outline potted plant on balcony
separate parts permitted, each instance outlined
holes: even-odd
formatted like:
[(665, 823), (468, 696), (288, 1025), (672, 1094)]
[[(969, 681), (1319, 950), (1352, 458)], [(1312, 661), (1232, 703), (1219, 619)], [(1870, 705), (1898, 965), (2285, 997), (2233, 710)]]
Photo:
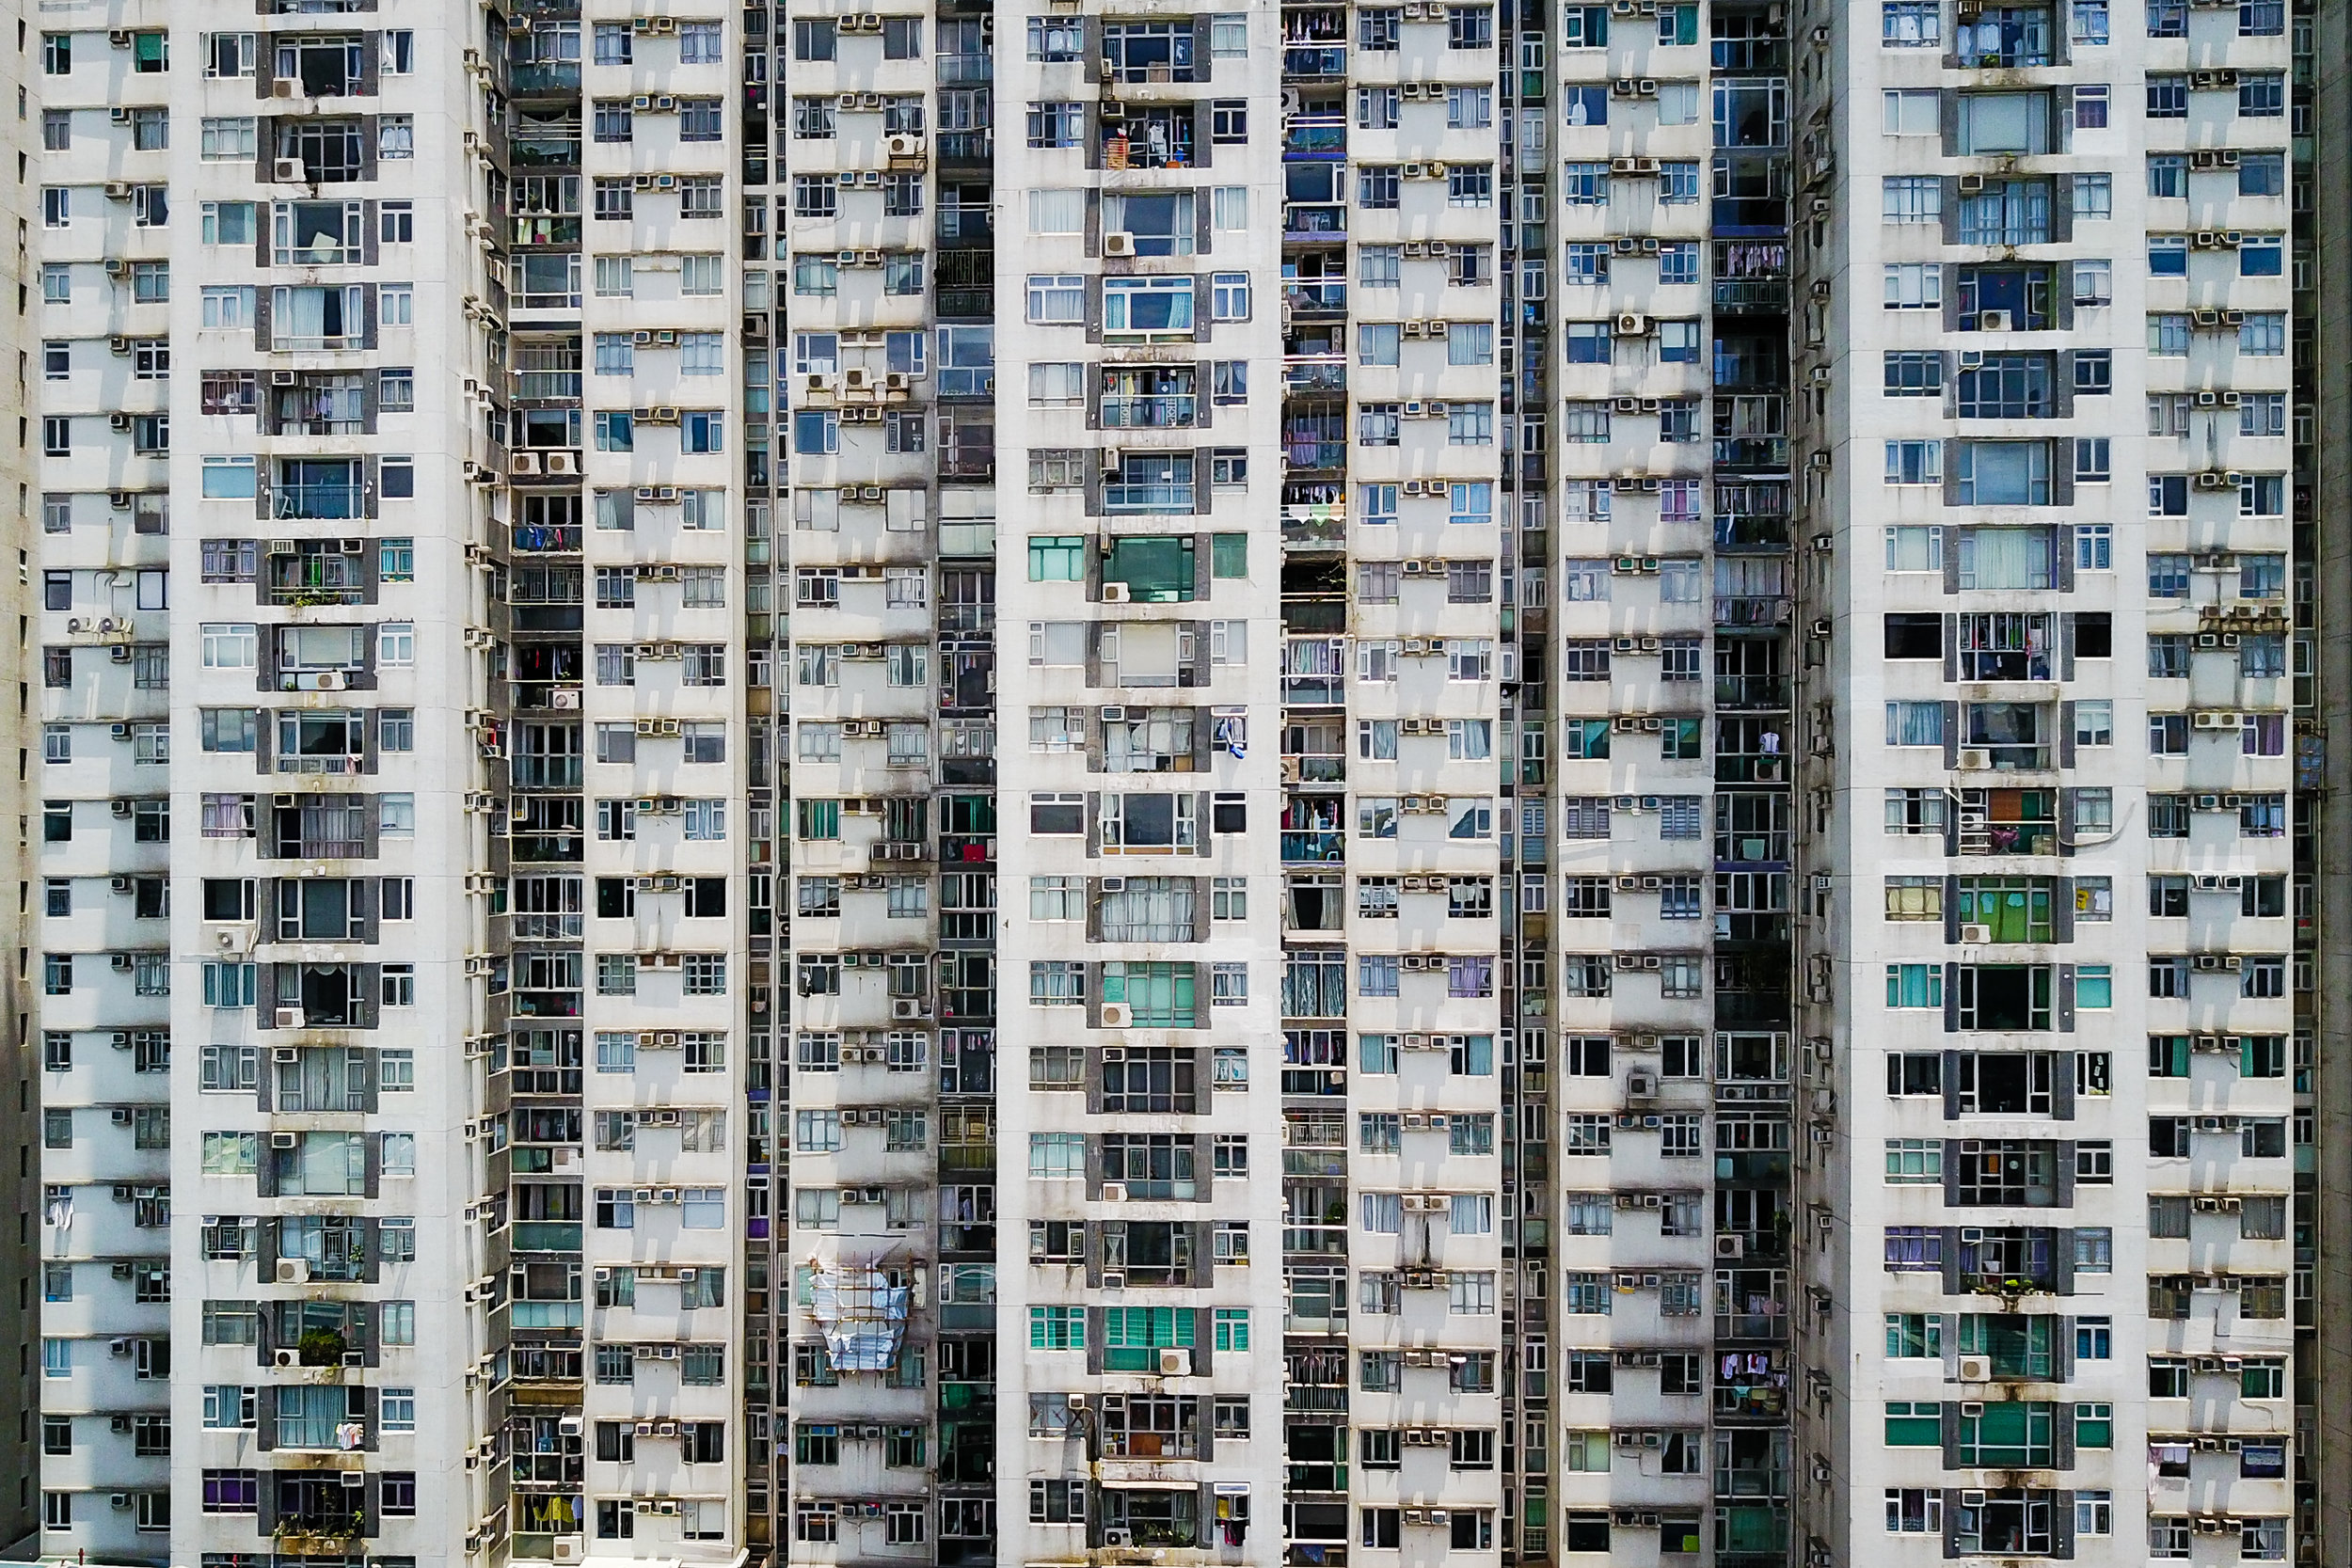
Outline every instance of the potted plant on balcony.
[(347, 1514), (281, 1517), (275, 1523), (272, 1532), (273, 1543), (292, 1553), (344, 1551), (364, 1530), (364, 1516), (356, 1510)]

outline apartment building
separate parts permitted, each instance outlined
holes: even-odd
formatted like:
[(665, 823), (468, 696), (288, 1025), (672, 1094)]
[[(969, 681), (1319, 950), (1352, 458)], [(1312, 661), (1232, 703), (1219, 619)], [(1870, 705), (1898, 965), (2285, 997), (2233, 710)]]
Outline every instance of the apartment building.
[(383, 9), (366, 2), (44, 11), (38, 39), (40, 416), (41, 1547), (235, 1564), (290, 1552), (447, 1561), (480, 1553), (566, 1561), (603, 1549), (725, 1561), (742, 1543), (745, 1100), (750, 986), (746, 768), (742, 385), (732, 13), (648, 19), (567, 8)]
[(2297, 1335), (2312, 1323), (2313, 838), (2315, 789), (2309, 335), (2296, 317), (2312, 258), (2295, 240), (2293, 185), (2308, 182), (2310, 31), (2281, 6), (1897, 6), (1823, 17), (1799, 92), (1798, 177), (1820, 198), (1796, 224), (1809, 293), (1798, 339), (1807, 554), (1802, 861), (1811, 875), (1799, 1019), (1823, 1044), (1810, 1092), (1839, 1119), (1800, 1188), (1818, 1205), (1799, 1237), (1823, 1297), (1801, 1310), (1801, 1353), (1822, 1378), (1802, 1423), (1807, 1548), (1826, 1560), (2058, 1556), (2104, 1560), (2317, 1560), (2309, 1388), (2296, 1381)]
[(2267, 0), (2223, 6), (1301, 3), (1207, 13), (1144, 0), (665, 8), (599, 0), (377, 8), (371, 0), (120, 1), (27, 20), (26, 331), (40, 350), (24, 544), (38, 580), (39, 979), (39, 1548), (107, 1560), (1160, 1563), (1601, 1562), (1813, 1568), (1872, 1558), (2260, 1560), (2313, 1556), (2331, 1441), (2309, 1370), (2328, 1311), (2320, 1127), (2318, 657), (2308, 133), (2316, 35)]
[[(7, 1087), (0, 1095), (0, 1144), (24, 1151), (5, 1180), (7, 1222), (0, 1226), (0, 1279), (29, 1281), (37, 1271), (38, 1170), (33, 1164), (40, 1105), (37, 1060), (30, 1030), (32, 1004), (23, 965), (0, 967), (0, 1017), (9, 1021)], [(0, 1353), (15, 1364), (0, 1374), (16, 1417), (0, 1423), (0, 1470), (18, 1478), (14, 1485), (0, 1488), (0, 1540), (16, 1541), (32, 1533), (37, 1521), (39, 1380), (32, 1355), (39, 1335), (39, 1301), (28, 1284), (0, 1293)], [(29, 519), (33, 503), (30, 463), (34, 390), (24, 327), (30, 321), (30, 291), (35, 282), (28, 186), (22, 182), (0, 195), (0, 213), (15, 230), (18, 244), (0, 264), (0, 277), (15, 293), (21, 308), (8, 321), (7, 348), (22, 370), (13, 381), (0, 382), (0, 397), (18, 425), (14, 442), (0, 440), (0, 480), (22, 519)], [(0, 820), (8, 868), (21, 905), (19, 928), (30, 918), (31, 806), (25, 792), (31, 770), (29, 636), (21, 636), (0, 651), (0, 679), (25, 696), (4, 720), (5, 750), (17, 760)], [(0, 580), (8, 598), (0, 611), (20, 627), (30, 625), (32, 556), (29, 520), (17, 524), (18, 575)], [(0, 55), (0, 88), (16, 90), (28, 119), (32, 112), (26, 55)], [(23, 8), (15, 8), (8, 18), (22, 26)]]

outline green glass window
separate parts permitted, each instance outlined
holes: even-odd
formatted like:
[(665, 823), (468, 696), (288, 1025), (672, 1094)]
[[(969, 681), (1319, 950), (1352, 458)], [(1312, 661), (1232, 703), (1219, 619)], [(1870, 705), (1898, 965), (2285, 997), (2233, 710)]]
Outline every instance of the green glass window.
[(1064, 1350), (1084, 1349), (1086, 1342), (1084, 1308), (1072, 1307), (1032, 1307), (1030, 1310), (1030, 1346), (1037, 1350)]
[(1189, 1347), (1195, 1344), (1194, 1316), (1190, 1308), (1158, 1307), (1115, 1307), (1104, 1310), (1104, 1364), (1107, 1371), (1157, 1371), (1157, 1351), (1164, 1348)]
[(2113, 1407), (2111, 1403), (2078, 1403), (2075, 1407), (2075, 1442), (2078, 1449), (2110, 1449), (2113, 1445)]
[(1977, 1415), (1963, 1414), (1961, 1418), (1958, 1463), (1963, 1466), (2045, 1467), (2055, 1464), (2055, 1406), (2045, 1402), (1986, 1402)]
[(1960, 1321), (1960, 1354), (1990, 1357), (1994, 1376), (2046, 1380), (2055, 1374), (2054, 1337), (2058, 1321), (2055, 1317), (2005, 1314), (1963, 1314)]
[(1086, 539), (1082, 536), (1032, 536), (1028, 542), (1028, 575), (1031, 581), (1083, 581), (1085, 574)]
[(1189, 602), (1196, 598), (1196, 541), (1189, 536), (1170, 537), (1122, 537), (1113, 543), (1104, 570), (1104, 581), (1126, 584), (1130, 600), (1140, 603)]
[(1915, 1402), (1890, 1402), (1886, 1404), (1884, 1441), (1888, 1447), (1941, 1447), (1941, 1402), (1931, 1401)]
[(1196, 1028), (1196, 967), (1189, 963), (1110, 961), (1103, 966), (1103, 1001), (1129, 1006), (1134, 1027)]
[(1248, 535), (1241, 533), (1220, 533), (1213, 536), (1212, 576), (1217, 578), (1246, 578), (1248, 574)]

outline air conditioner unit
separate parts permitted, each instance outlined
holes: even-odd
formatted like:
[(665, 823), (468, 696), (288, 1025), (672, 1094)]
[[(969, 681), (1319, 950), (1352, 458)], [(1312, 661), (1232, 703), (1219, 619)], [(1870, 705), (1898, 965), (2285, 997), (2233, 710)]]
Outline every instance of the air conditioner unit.
[(1962, 749), (1957, 754), (1957, 767), (1963, 770), (1989, 770), (1992, 766), (1992, 754), (1989, 749)]
[(1979, 312), (1976, 319), (1977, 329), (1980, 331), (2008, 331), (2012, 329), (2012, 313), (2007, 310), (1984, 310)]
[(1958, 1379), (1963, 1382), (1990, 1382), (1993, 1375), (1992, 1357), (1982, 1355), (1963, 1355), (1958, 1358)]
[(1193, 1357), (1191, 1349), (1186, 1347), (1161, 1348), (1158, 1353), (1157, 1365), (1158, 1374), (1162, 1376), (1190, 1376), (1193, 1372)]
[(274, 1276), (276, 1283), (282, 1285), (307, 1285), (310, 1279), (309, 1260), (297, 1259), (281, 1259), (277, 1261)]
[(298, 158), (279, 158), (273, 161), (273, 180), (277, 182), (307, 182), (307, 171), (305, 162)]
[(1959, 941), (1963, 943), (1979, 944), (1988, 943), (1993, 941), (1992, 929), (1989, 926), (1976, 925), (1963, 925), (1959, 927)]
[(1744, 1238), (1738, 1234), (1719, 1234), (1713, 1240), (1713, 1256), (1719, 1259), (1740, 1259), (1745, 1257)]

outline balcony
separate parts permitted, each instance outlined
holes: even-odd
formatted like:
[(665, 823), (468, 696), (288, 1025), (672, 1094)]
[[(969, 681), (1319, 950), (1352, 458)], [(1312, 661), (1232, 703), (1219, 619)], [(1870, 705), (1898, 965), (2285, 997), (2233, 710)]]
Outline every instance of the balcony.
[(1789, 1337), (1789, 1321), (1786, 1309), (1776, 1306), (1768, 1310), (1739, 1312), (1719, 1310), (1714, 1317), (1714, 1336), (1720, 1340), (1783, 1341)]
[(578, 61), (509, 61), (508, 87), (510, 94), (516, 98), (537, 97), (576, 96), (580, 92), (581, 68)]
[(1282, 57), (1282, 71), (1286, 81), (1298, 82), (1343, 78), (1347, 69), (1347, 46), (1343, 43), (1286, 43)]
[(1790, 517), (1785, 514), (1718, 514), (1713, 522), (1714, 544), (1723, 548), (1786, 548), (1790, 542)]
[[(1282, 680), (1282, 700), (1286, 705), (1327, 706), (1343, 705), (1346, 699), (1345, 647), (1336, 640), (1318, 637), (1295, 638), (1286, 644)], [(1292, 607), (1285, 606), (1286, 621)]]
[(1781, 595), (1717, 595), (1714, 600), (1714, 625), (1724, 627), (1765, 627), (1786, 626), (1790, 619), (1790, 600)]
[(538, 247), (580, 245), (583, 223), (578, 214), (538, 214), (516, 216), (511, 222), (511, 243), (517, 247)]
[(1345, 118), (1341, 115), (1298, 114), (1285, 117), (1282, 129), (1282, 152), (1287, 155), (1343, 157), (1347, 144), (1347, 127)]
[(1955, 31), (1954, 47), (1957, 64), (1963, 69), (2014, 69), (2047, 66), (2053, 63), (2051, 13), (2047, 8), (2010, 7), (1979, 13), (1975, 20), (1961, 20)]
[(1337, 392), (1345, 390), (1347, 383), (1347, 362), (1343, 355), (1285, 355), (1283, 365), (1283, 391), (1285, 395)]
[(1347, 521), (1344, 501), (1285, 506), (1282, 510), (1281, 535), (1284, 550), (1344, 550), (1347, 541)]
[(1195, 122), (1188, 104), (1178, 108), (1144, 110), (1128, 109), (1120, 119), (1104, 119), (1101, 147), (1103, 167), (1109, 171), (1191, 167), (1195, 161)]
[(942, 166), (985, 168), (993, 164), (993, 133), (986, 130), (944, 132), (935, 138), (934, 145)]
[(1347, 208), (1344, 203), (1293, 202), (1285, 204), (1283, 211), (1283, 236), (1287, 242), (1332, 242), (1344, 240), (1347, 233)]
[(359, 483), (291, 483), (273, 485), (270, 492), (271, 515), (281, 520), (355, 520), (369, 516), (367, 488)]
[(1348, 308), (1348, 288), (1344, 277), (1296, 276), (1286, 268), (1282, 289), (1283, 303), (1293, 318), (1344, 314)]
[(577, 122), (565, 127), (549, 127), (535, 130), (519, 129), (509, 138), (510, 159), (516, 168), (538, 170), (577, 167), (580, 164), (582, 144)]
[(995, 472), (993, 424), (948, 423), (941, 429), (937, 472), (942, 480), (991, 479)]
[[(994, 244), (993, 214), (989, 207), (943, 201), (939, 210), (936, 232), (943, 245), (985, 246)], [(991, 304), (967, 314), (987, 315), (993, 308), (993, 299)], [(942, 314), (949, 314), (943, 306)]]
[(1725, 315), (1787, 314), (1788, 308), (1788, 286), (1786, 279), (1733, 279), (1718, 278), (1713, 285), (1713, 305), (1717, 313)]
[(1735, 196), (1716, 198), (1710, 208), (1711, 227), (1718, 234), (1761, 234), (1786, 231), (1788, 225), (1788, 200), (1779, 197)]
[(516, 524), (509, 530), (512, 551), (519, 554), (577, 553), (582, 549), (583, 530), (578, 525)]
[(1959, 802), (1957, 847), (1961, 855), (2042, 855), (2058, 853), (2055, 790), (1963, 790)]
[(1712, 444), (1713, 461), (1718, 467), (1744, 468), (1786, 468), (1788, 465), (1789, 443), (1785, 436), (1740, 436), (1715, 439)]
[(1311, 435), (1286, 434), (1284, 439), (1284, 455), (1287, 471), (1291, 473), (1342, 471), (1345, 469), (1349, 443), (1343, 439), (1318, 438)]
[(1295, 411), (1284, 421), (1281, 436), (1286, 465), (1290, 472), (1344, 471), (1350, 443), (1347, 414), (1343, 408), (1310, 405), (1307, 409)]
[(1280, 835), (1280, 854), (1284, 864), (1340, 864), (1344, 863), (1344, 833), (1337, 829), (1285, 830)]
[(993, 55), (987, 53), (942, 55), (936, 57), (936, 84), (942, 87), (985, 86), (993, 81)]
[[(518, 710), (579, 712), (581, 705), (582, 683), (575, 680), (567, 682), (543, 681), (519, 681), (511, 683), (510, 689), (515, 705)], [(522, 783), (521, 773), (526, 760), (535, 763), (548, 772), (561, 772), (561, 765), (577, 759), (558, 757), (516, 759), (517, 784)], [(543, 787), (573, 787), (578, 784), (576, 778), (572, 785), (551, 784)]]
[(1791, 689), (1786, 677), (1772, 674), (1717, 676), (1714, 685), (1716, 705), (1721, 708), (1769, 711), (1786, 711), (1789, 705)]
[(943, 833), (940, 842), (940, 858), (944, 863), (968, 865), (993, 863), (996, 858), (996, 834)]

